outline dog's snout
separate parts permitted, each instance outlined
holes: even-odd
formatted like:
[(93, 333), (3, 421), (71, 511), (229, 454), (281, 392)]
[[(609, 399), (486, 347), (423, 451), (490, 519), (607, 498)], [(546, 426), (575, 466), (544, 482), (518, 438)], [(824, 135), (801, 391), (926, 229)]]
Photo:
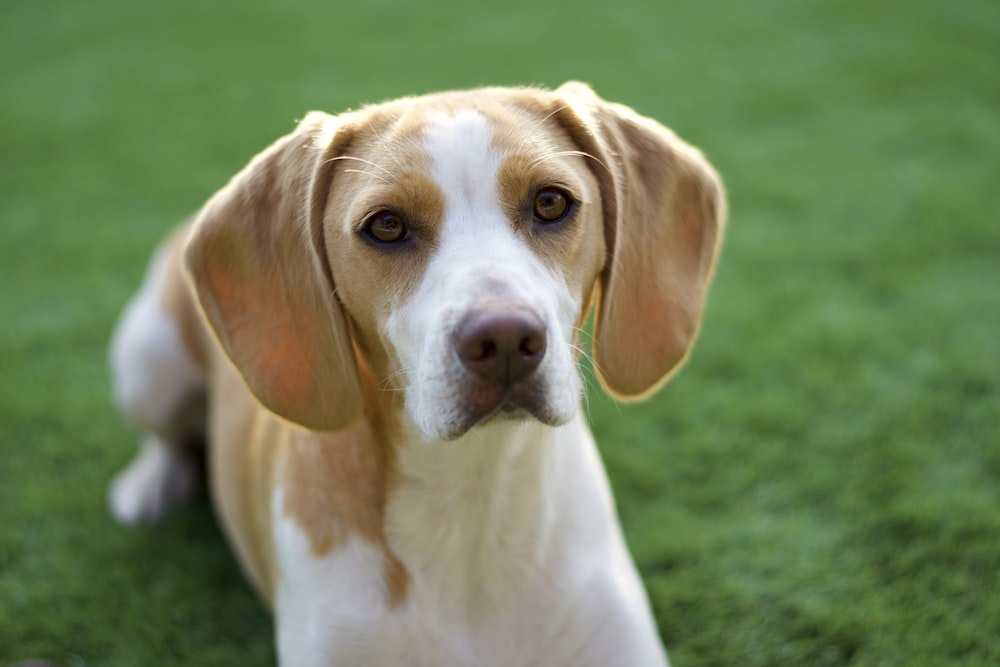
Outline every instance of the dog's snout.
[(503, 310), (475, 312), (465, 317), (456, 329), (456, 351), (464, 366), (480, 378), (509, 385), (530, 375), (539, 364), (544, 356), (546, 348), (546, 337), (544, 323), (533, 312)]

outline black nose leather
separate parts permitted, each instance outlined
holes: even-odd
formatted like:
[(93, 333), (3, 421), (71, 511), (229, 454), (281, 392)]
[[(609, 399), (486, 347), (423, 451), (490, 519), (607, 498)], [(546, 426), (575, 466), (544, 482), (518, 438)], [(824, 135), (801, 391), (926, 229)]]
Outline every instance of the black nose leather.
[(467, 369), (482, 379), (509, 385), (527, 376), (535, 370), (544, 356), (546, 348), (545, 328), (541, 320), (530, 312), (519, 310), (485, 310), (471, 313), (460, 322), (456, 330), (455, 346), (458, 356)]

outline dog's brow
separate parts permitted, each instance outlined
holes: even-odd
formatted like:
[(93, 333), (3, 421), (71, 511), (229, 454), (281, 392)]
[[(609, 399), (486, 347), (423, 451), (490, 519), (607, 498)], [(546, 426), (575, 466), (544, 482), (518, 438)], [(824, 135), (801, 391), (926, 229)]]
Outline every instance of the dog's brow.
[(549, 113), (540, 119), (532, 129), (533, 132), (541, 128), (544, 123), (557, 114), (568, 109), (568, 105), (563, 104), (559, 106), (554, 109)]
[(559, 157), (572, 156), (577, 156), (592, 160), (598, 164), (607, 171), (608, 167), (599, 158), (587, 152), (578, 150), (565, 150), (539, 156), (532, 161), (529, 166), (534, 168), (548, 161)]

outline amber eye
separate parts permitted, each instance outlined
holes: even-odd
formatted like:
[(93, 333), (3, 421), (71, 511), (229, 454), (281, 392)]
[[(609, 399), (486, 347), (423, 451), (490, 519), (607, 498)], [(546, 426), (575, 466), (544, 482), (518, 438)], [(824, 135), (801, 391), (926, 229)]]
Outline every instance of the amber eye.
[(553, 187), (547, 187), (538, 191), (535, 196), (533, 212), (536, 220), (542, 223), (552, 223), (560, 221), (570, 209), (571, 201), (568, 195), (560, 189)]
[(402, 217), (392, 211), (382, 210), (369, 217), (365, 224), (364, 231), (374, 240), (381, 243), (393, 243), (401, 241), (407, 238), (408, 230)]

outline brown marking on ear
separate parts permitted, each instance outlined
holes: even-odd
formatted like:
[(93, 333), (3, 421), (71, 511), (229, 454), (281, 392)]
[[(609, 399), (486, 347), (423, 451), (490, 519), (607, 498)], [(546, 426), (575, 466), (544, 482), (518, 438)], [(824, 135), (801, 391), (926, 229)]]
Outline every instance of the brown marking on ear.
[(361, 407), (354, 358), (343, 312), (336, 296), (322, 244), (324, 234), (322, 218), (326, 205), (333, 159), (349, 141), (349, 133), (335, 131), (341, 120), (313, 112), (292, 132), (256, 157), (206, 204), (196, 221), (185, 256), (203, 310), (220, 343), (260, 402), (281, 417), (317, 430), (334, 430), (351, 421)]
[(364, 363), (361, 368), (364, 402), (363, 417), (337, 433), (323, 433), (295, 430), (287, 455), (280, 483), (283, 490), (283, 512), (307, 534), (313, 555), (320, 557), (341, 546), (350, 535), (357, 535), (382, 549), (385, 558), (384, 576), (388, 604), (394, 608), (405, 601), (410, 575), (390, 547), (385, 532), (385, 511), (392, 488), (396, 482), (395, 444), (401, 436), (393, 416), (399, 414), (401, 399), (397, 392), (378, 391), (370, 369)]
[(601, 276), (595, 330), (595, 364), (599, 379), (608, 391), (619, 398), (642, 398), (658, 388), (682, 365), (696, 336), (725, 221), (725, 200), (720, 178), (698, 151), (678, 138), (669, 129), (620, 105), (604, 102), (584, 85), (571, 83), (558, 90), (567, 104), (555, 116), (582, 149), (598, 158), (590, 164), (601, 185), (606, 241), (610, 257)]

